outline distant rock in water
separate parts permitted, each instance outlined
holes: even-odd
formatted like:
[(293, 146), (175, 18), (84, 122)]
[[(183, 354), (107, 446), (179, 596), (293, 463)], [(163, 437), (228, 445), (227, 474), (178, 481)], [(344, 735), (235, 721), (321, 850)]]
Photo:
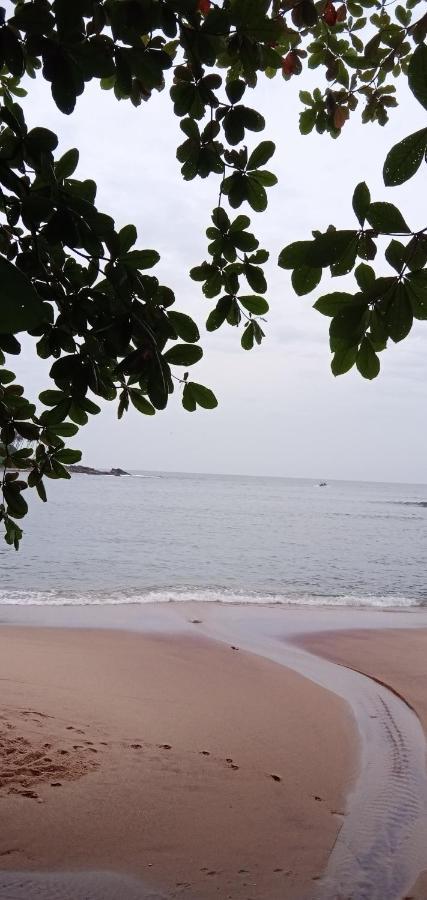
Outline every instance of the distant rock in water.
[(91, 467), (80, 465), (68, 465), (68, 469), (71, 474), (103, 475), (114, 476), (127, 476), (130, 474), (124, 470), (120, 468), (111, 468), (109, 471), (96, 469)]

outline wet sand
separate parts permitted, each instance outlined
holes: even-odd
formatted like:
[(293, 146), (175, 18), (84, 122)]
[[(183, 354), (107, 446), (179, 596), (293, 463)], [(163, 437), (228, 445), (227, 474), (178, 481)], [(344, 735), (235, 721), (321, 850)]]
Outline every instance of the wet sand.
[(356, 629), (349, 631), (330, 632), (326, 631), (297, 638), (297, 643), (319, 656), (323, 656), (341, 665), (350, 667), (381, 681), (398, 693), (413, 707), (427, 734), (427, 628), (408, 629), (404, 628), (383, 630), (379, 626), (376, 630)]
[[(427, 628), (400, 629), (374, 630), (356, 629), (348, 631), (318, 633), (297, 638), (297, 643), (309, 651), (341, 665), (350, 667), (384, 683), (409, 704), (418, 717), (427, 736)], [(427, 900), (427, 870), (420, 875), (414, 887), (408, 891), (407, 897), (416, 900)]]
[[(3, 872), (30, 871), (110, 870), (139, 878), (158, 896), (234, 900), (300, 900), (313, 897), (343, 819), (346, 792), (358, 768), (358, 736), (348, 706), (337, 696), (289, 669), (228, 645), (203, 638), (158, 636), (129, 632), (7, 626), (0, 630), (1, 707), (0, 712), (0, 865)], [(64, 880), (62, 892), (53, 884), (54, 897), (76, 897)], [(19, 887), (7, 897), (32, 897)], [(33, 896), (48, 897), (48, 893), (34, 888)]]

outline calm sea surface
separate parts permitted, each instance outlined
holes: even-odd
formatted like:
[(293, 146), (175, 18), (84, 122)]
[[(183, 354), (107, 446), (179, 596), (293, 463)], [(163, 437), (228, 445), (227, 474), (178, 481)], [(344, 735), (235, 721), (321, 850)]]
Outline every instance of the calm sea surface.
[(345, 482), (329, 482), (325, 488), (310, 480), (250, 477), (141, 473), (133, 478), (75, 475), (70, 482), (47, 482), (49, 502), (44, 506), (31, 491), (31, 511), (25, 523), (25, 538), (18, 554), (0, 543), (0, 603), (121, 603), (196, 599), (230, 602), (396, 606), (427, 606), (426, 550), (427, 544), (427, 486)]

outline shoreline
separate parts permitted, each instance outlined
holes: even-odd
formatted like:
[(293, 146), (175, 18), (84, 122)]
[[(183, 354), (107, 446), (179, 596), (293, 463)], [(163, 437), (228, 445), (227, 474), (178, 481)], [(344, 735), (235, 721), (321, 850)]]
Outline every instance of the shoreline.
[[(0, 675), (2, 691), (3, 783), (0, 794), (7, 831), (0, 834), (0, 856), (4, 890), (15, 872), (56, 871), (107, 869), (139, 878), (155, 896), (247, 900), (307, 900), (321, 875), (342, 822), (346, 790), (357, 768), (357, 736), (351, 715), (343, 701), (288, 668), (204, 637), (102, 630), (7, 627), (0, 630)], [(61, 876), (61, 898), (79, 897), (71, 877)], [(133, 897), (130, 887), (120, 891), (121, 900)], [(28, 884), (17, 897), (29, 898)], [(306, 741), (308, 722), (312, 741)]]
[[(340, 665), (349, 667), (383, 684), (409, 706), (417, 717), (426, 736), (427, 732), (427, 632), (400, 629), (396, 632), (379, 630), (375, 633), (354, 629), (350, 631), (344, 630), (338, 633), (325, 632), (297, 638), (297, 643), (309, 651)], [(413, 886), (408, 889), (408, 895), (415, 900), (424, 900), (427, 896), (427, 853), (424, 867)], [(425, 842), (427, 834), (425, 826), (419, 840)]]
[[(260, 664), (280, 663), (281, 673), (299, 674), (312, 690), (327, 689), (345, 701), (345, 713), (356, 717), (359, 735), (352, 743), (362, 740), (361, 769), (347, 798), (348, 806), (334, 812), (347, 813), (339, 820), (345, 840), (337, 840), (326, 867), (315, 877), (316, 889), (300, 894), (293, 888), (290, 894), (281, 892), (280, 897), (302, 897), (306, 900), (329, 900), (337, 895), (337, 886), (355, 898), (367, 896), (357, 888), (371, 878), (371, 897), (380, 900), (410, 896), (422, 900), (427, 896), (427, 882), (423, 874), (411, 892), (410, 886), (426, 866), (426, 836), (427, 783), (425, 768), (426, 738), (419, 721), (406, 704), (416, 707), (420, 698), (407, 699), (407, 679), (425, 657), (427, 614), (401, 611), (397, 613), (359, 610), (297, 610), (220, 608), (215, 604), (183, 604), (179, 603), (133, 609), (104, 608), (67, 608), (32, 611), (32, 624), (66, 625), (64, 633), (78, 627), (93, 635), (109, 635), (112, 627), (118, 635), (160, 639), (170, 632), (181, 642), (197, 635), (202, 641), (216, 639), (229, 652), (231, 644), (241, 652), (230, 655), (241, 660), (246, 656)], [(359, 644), (350, 651), (345, 642), (359, 634)], [(408, 649), (418, 640), (418, 659), (414, 661)], [(304, 737), (300, 735), (300, 751), (307, 746), (307, 726)], [(400, 654), (401, 672), (396, 671), (397, 649)], [(95, 622), (108, 630), (90, 631)], [(343, 845), (350, 847), (350, 860), (343, 851)], [(348, 738), (348, 728), (355, 729), (350, 718), (345, 729)], [(259, 898), (274, 897), (270, 889)], [(396, 767), (402, 775), (394, 783)], [(359, 657), (362, 643), (365, 648), (365, 657)], [(329, 703), (339, 699), (328, 693)], [(0, 630), (0, 636), (10, 631), (7, 627)], [(341, 657), (334, 657), (341, 645)], [(399, 676), (406, 683), (396, 684)], [(378, 659), (377, 647), (383, 648)]]

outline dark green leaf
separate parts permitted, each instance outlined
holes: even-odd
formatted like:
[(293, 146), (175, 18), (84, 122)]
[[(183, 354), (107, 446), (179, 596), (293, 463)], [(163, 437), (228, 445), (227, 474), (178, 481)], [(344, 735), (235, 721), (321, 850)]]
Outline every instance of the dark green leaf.
[(412, 327), (413, 321), (413, 314), (410, 294), (405, 284), (398, 284), (391, 300), (387, 306), (385, 314), (385, 325), (392, 340), (396, 343), (404, 339), (409, 333)]
[(414, 317), (420, 320), (427, 320), (427, 272), (425, 271), (414, 272), (407, 276), (405, 283), (407, 287)]
[(265, 165), (275, 152), (275, 144), (271, 141), (263, 141), (258, 146), (250, 155), (247, 165), (247, 170), (252, 170), (257, 169)]
[(62, 400), (50, 410), (43, 412), (40, 417), (40, 422), (44, 425), (50, 426), (60, 424), (66, 419), (70, 412), (71, 404), (71, 398), (67, 398)]
[(385, 161), (383, 171), (383, 176), (385, 185), (390, 186), (399, 185), (405, 182), (414, 175), (419, 168), (427, 150), (427, 128), (423, 128), (403, 140), (392, 148), (388, 154)]
[(246, 295), (238, 297), (239, 302), (251, 313), (255, 315), (263, 315), (268, 312), (269, 308), (269, 304), (264, 297), (253, 295)]
[(278, 265), (283, 268), (288, 269), (298, 268), (309, 264), (310, 251), (311, 251), (313, 245), (313, 241), (298, 241), (286, 246), (279, 254)]
[(421, 43), (416, 49), (411, 59), (408, 72), (408, 77), (409, 87), (420, 104), (427, 110), (427, 47), (425, 43)]
[(355, 296), (348, 293), (339, 292), (335, 292), (323, 296), (317, 300), (313, 307), (315, 309), (324, 315), (330, 317), (334, 317), (341, 312), (345, 308), (356, 305), (356, 300)]
[(71, 465), (77, 463), (81, 460), (82, 455), (81, 451), (67, 448), (58, 451), (55, 455), (56, 460), (61, 463), (65, 465)]
[(47, 497), (45, 488), (42, 480), (40, 480), (35, 484), (36, 490), (40, 498), (43, 502), (47, 502)]
[(77, 148), (72, 148), (63, 155), (55, 164), (55, 175), (58, 180), (62, 180), (71, 177), (77, 167), (79, 160), (79, 152)]
[(238, 231), (230, 233), (230, 238), (237, 249), (242, 251), (246, 253), (256, 250), (258, 246), (258, 241), (251, 232), (243, 231)]
[(385, 234), (400, 233), (409, 233), (410, 230), (403, 218), (402, 214), (397, 207), (390, 203), (382, 202), (371, 203), (366, 217), (370, 225), (376, 232)]
[(199, 329), (193, 320), (187, 315), (179, 312), (169, 311), (168, 313), (168, 317), (172, 324), (177, 334), (183, 341), (191, 343), (198, 341), (200, 337)]
[(61, 437), (70, 437), (75, 435), (78, 431), (78, 426), (70, 422), (64, 422), (59, 425), (56, 425), (53, 429), (55, 433)]
[(385, 257), (391, 266), (399, 273), (401, 272), (405, 263), (407, 252), (407, 248), (400, 242), (394, 239), (393, 239), (385, 250)]
[(239, 232), (246, 230), (250, 224), (250, 220), (248, 216), (242, 215), (238, 215), (230, 225), (230, 233)]
[(357, 283), (360, 289), (364, 293), (368, 293), (372, 287), (375, 281), (375, 272), (371, 267), (366, 264), (362, 263), (355, 269), (355, 275)]
[(119, 231), (118, 236), (120, 248), (121, 253), (127, 253), (130, 249), (135, 243), (137, 239), (137, 232), (136, 227), (132, 224), (128, 224)]
[(232, 299), (230, 296), (226, 295), (219, 300), (216, 306), (209, 315), (206, 322), (206, 327), (207, 331), (211, 332), (218, 329), (223, 324), (229, 313), (232, 303)]
[(198, 362), (204, 354), (201, 347), (197, 345), (185, 344), (177, 344), (169, 349), (164, 355), (165, 361), (171, 365), (188, 366), (192, 365)]
[(4, 485), (3, 490), (4, 497), (8, 508), (8, 513), (12, 515), (15, 518), (23, 518), (28, 511), (28, 505), (18, 490), (14, 489), (13, 483), (10, 485)]
[(367, 379), (372, 380), (379, 374), (380, 368), (380, 362), (378, 357), (373, 348), (369, 339), (365, 337), (362, 341), (356, 357), (356, 364), (359, 371), (362, 376)]
[(337, 262), (346, 255), (357, 234), (353, 231), (342, 230), (338, 231), (332, 230), (322, 234), (318, 235), (312, 243), (305, 264), (317, 267), (324, 267), (332, 265)]
[(70, 408), (68, 414), (70, 419), (74, 422), (79, 425), (83, 425), (87, 424), (88, 420), (88, 415), (80, 406), (73, 402)]
[(354, 267), (358, 251), (359, 239), (360, 238), (356, 237), (348, 243), (347, 247), (337, 261), (331, 265), (331, 273), (333, 277), (349, 273)]
[(311, 292), (320, 282), (322, 275), (322, 270), (320, 267), (316, 268), (312, 268), (308, 266), (302, 266), (302, 267), (294, 269), (292, 276), (292, 284), (295, 291), (298, 296), (302, 296)]
[(251, 289), (257, 293), (265, 293), (267, 289), (267, 283), (262, 269), (256, 266), (246, 263), (244, 267), (245, 276)]
[(37, 328), (44, 320), (44, 309), (41, 301), (26, 275), (4, 257), (0, 255), (0, 283), (1, 287), (0, 300), (0, 333), (8, 333), (12, 334)]
[(362, 226), (365, 221), (370, 204), (370, 192), (365, 182), (361, 182), (357, 186), (354, 191), (352, 204), (355, 214), (359, 221)]
[(40, 127), (36, 127), (29, 131), (25, 139), (26, 146), (30, 153), (37, 156), (42, 152), (52, 152), (58, 145), (58, 138), (55, 133), (48, 129)]
[(209, 278), (213, 271), (213, 267), (205, 261), (202, 265), (193, 267), (190, 271), (190, 276), (193, 280), (202, 282)]
[(330, 338), (334, 343), (335, 350), (353, 346), (360, 341), (366, 328), (367, 321), (366, 306), (347, 306), (337, 313), (332, 320), (330, 326)]
[(193, 382), (187, 382), (188, 390), (190, 390), (194, 399), (198, 405), (206, 409), (213, 409), (218, 406), (218, 402), (213, 392), (208, 388), (200, 384)]
[(254, 211), (259, 212), (263, 212), (267, 206), (267, 196), (264, 186), (257, 181), (256, 177), (248, 176), (246, 180), (246, 196), (248, 202)]
[(155, 409), (148, 401), (141, 391), (130, 387), (129, 392), (130, 399), (134, 407), (140, 412), (146, 415), (150, 415), (150, 416), (155, 414)]
[(66, 395), (63, 391), (51, 390), (50, 389), (44, 391), (39, 394), (39, 398), (42, 403), (47, 406), (51, 407), (55, 406), (64, 399)]
[(134, 268), (140, 270), (151, 268), (159, 262), (160, 257), (156, 250), (135, 250), (127, 253), (121, 257), (121, 262)]
[(299, 127), (301, 134), (306, 135), (310, 133), (313, 129), (316, 123), (317, 112), (315, 108), (306, 109), (300, 113), (299, 122)]
[(245, 91), (246, 87), (246, 82), (241, 79), (229, 81), (226, 85), (225, 90), (230, 103), (234, 104), (238, 103), (241, 99)]
[(254, 322), (250, 322), (246, 325), (242, 334), (241, 341), (241, 345), (243, 349), (248, 350), (252, 350), (254, 343)]
[(8, 384), (14, 381), (16, 376), (13, 372), (5, 369), (0, 369), (0, 384)]
[(270, 187), (276, 185), (278, 182), (277, 176), (272, 173), (268, 171), (263, 169), (264, 170), (256, 170), (253, 174), (255, 179), (258, 183), (264, 187)]
[(189, 381), (184, 386), (182, 397), (182, 404), (185, 409), (190, 412), (194, 412), (196, 409), (196, 401), (194, 396)]
[(331, 362), (331, 369), (334, 376), (344, 374), (352, 368), (356, 360), (358, 349), (358, 345), (346, 348), (336, 351)]

